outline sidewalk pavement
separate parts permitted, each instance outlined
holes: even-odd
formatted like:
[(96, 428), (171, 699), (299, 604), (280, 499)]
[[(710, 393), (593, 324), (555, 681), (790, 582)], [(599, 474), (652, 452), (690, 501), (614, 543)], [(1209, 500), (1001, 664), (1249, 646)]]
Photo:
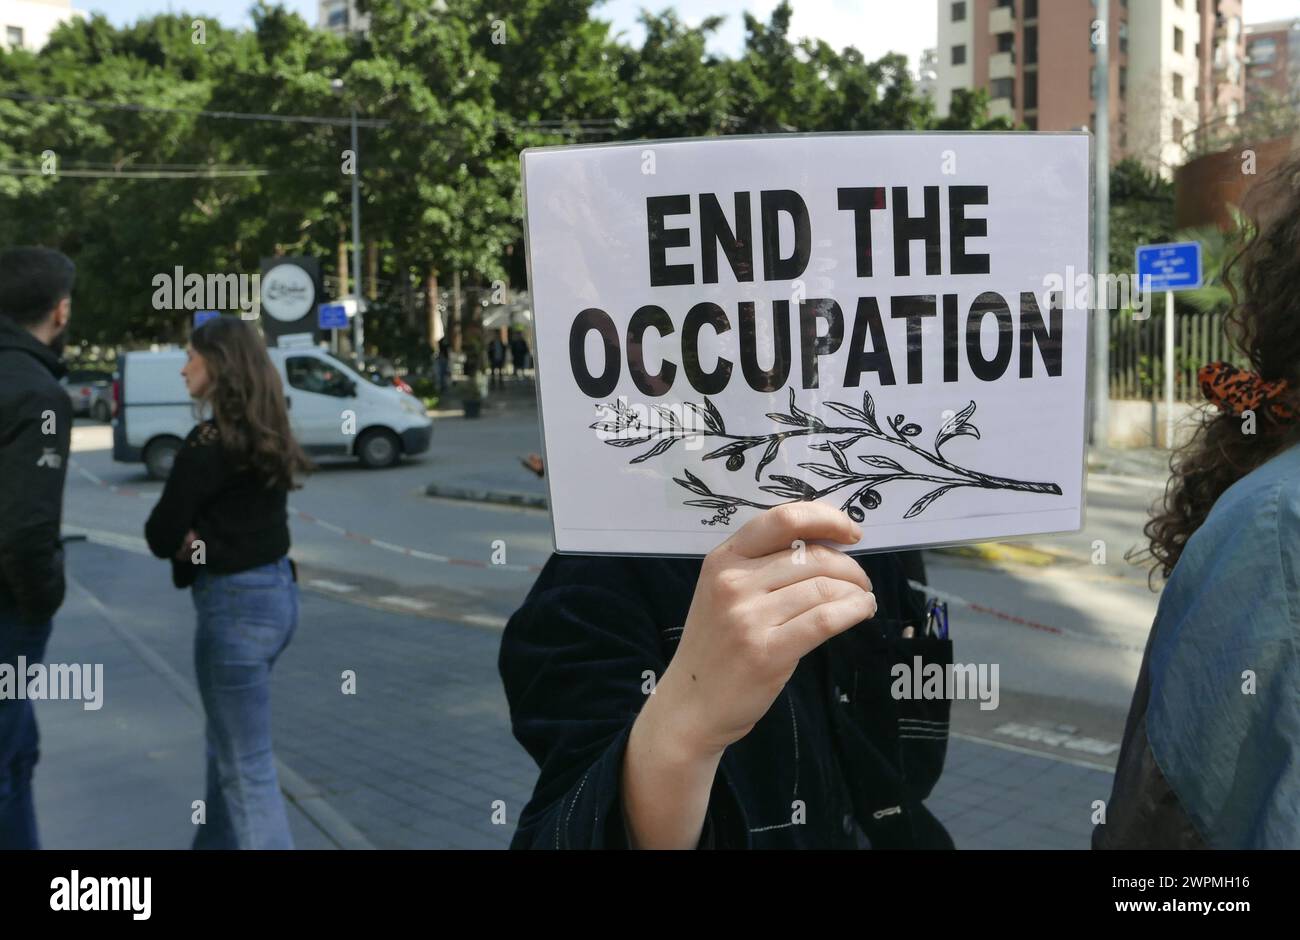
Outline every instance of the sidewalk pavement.
[[(537, 777), (534, 764), (510, 734), (508, 710), (496, 669), (500, 630), (374, 610), (304, 590), (299, 631), (276, 667), (272, 699), (274, 736), (296, 844), (302, 848), (504, 848)], [(37, 702), (43, 749), (34, 784), (44, 844), (51, 848), (184, 848), (193, 837), (192, 802), (203, 797), (203, 727), (195, 696), (191, 659), (193, 610), (187, 593), (171, 589), (162, 563), (119, 547), (83, 542), (68, 546), (69, 599), (58, 615), (48, 655), (49, 661), (102, 663), (104, 684), (101, 710), (86, 712), (78, 702)], [(929, 803), (961, 848), (1085, 848), (1092, 802), (1109, 796), (1110, 772), (958, 736), (951, 741), (945, 773)], [(342, 694), (344, 669), (356, 673), (356, 695)], [(494, 800), (506, 811), (505, 825), (493, 823)]]

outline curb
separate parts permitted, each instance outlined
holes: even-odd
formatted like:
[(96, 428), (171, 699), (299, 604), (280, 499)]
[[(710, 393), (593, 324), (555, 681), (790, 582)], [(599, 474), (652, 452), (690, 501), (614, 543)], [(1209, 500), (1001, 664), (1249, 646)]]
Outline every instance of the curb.
[(540, 509), (544, 510), (549, 508), (549, 502), (545, 495), (518, 492), (485, 490), (452, 486), (435, 483), (426, 485), (425, 495), (431, 497)]
[(1028, 544), (987, 542), (965, 545), (947, 546), (924, 550), (942, 554), (976, 559), (989, 562), (1017, 564), (1042, 567), (1073, 559), (1066, 555), (1045, 550)]

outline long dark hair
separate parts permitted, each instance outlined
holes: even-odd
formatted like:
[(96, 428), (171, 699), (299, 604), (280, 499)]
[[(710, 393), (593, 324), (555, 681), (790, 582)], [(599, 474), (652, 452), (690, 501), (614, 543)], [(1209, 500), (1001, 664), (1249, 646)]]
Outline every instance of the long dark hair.
[[(1286, 380), (1290, 386), (1276, 401), (1295, 410), (1300, 403), (1300, 157), (1293, 157), (1250, 191), (1245, 209), (1252, 223), (1247, 243), (1225, 266), (1223, 278), (1233, 302), (1227, 317), (1230, 341), (1249, 358), (1251, 368), (1267, 381)], [(1243, 418), (1230, 412), (1206, 409), (1193, 437), (1171, 457), (1171, 475), (1162, 505), (1143, 529), (1150, 542), (1146, 553), (1164, 577), (1169, 577), (1189, 538), (1205, 520), (1216, 501), (1233, 483), (1300, 440), (1300, 420), (1279, 420), (1267, 406), (1256, 409), (1255, 434), (1245, 433)]]
[(218, 429), (222, 446), (240, 465), (251, 468), (271, 487), (296, 488), (298, 477), (310, 471), (313, 467), (291, 432), (281, 380), (267, 353), (263, 339), (252, 324), (234, 316), (222, 316), (204, 322), (191, 333), (191, 345), (204, 359), (210, 382), (204, 400)]

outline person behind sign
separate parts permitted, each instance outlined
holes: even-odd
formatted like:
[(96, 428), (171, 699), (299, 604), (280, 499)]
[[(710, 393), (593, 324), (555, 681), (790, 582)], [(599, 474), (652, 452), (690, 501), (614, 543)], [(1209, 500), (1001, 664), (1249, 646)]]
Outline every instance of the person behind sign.
[(1168, 579), (1149, 637), (1126, 726), (1111, 797), (1093, 835), (1094, 848), (1300, 848), (1300, 504), (1300, 222), (1300, 159), (1293, 159), (1247, 196), (1256, 231), (1224, 273), (1233, 297), (1234, 338), (1251, 369), (1215, 362), (1200, 369), (1201, 389), (1217, 409), (1203, 413), (1195, 436), (1175, 454), (1163, 505), (1145, 528), (1156, 569)]
[(895, 701), (890, 694), (890, 668), (895, 661), (951, 662), (950, 640), (905, 636), (922, 625), (925, 598), (909, 587), (905, 567), (920, 562), (897, 552), (852, 557), (817, 540), (854, 545), (862, 531), (846, 514), (820, 502), (796, 502), (763, 511), (701, 560), (553, 555), (504, 632), (499, 661), (515, 736), (539, 764), (540, 776), (513, 838), (515, 848), (778, 848), (953, 847), (945, 829), (923, 804), (943, 767), (949, 701)]
[(281, 382), (255, 326), (237, 317), (219, 317), (194, 329), (182, 374), (190, 394), (209, 415), (193, 429), (178, 452), (161, 497), (146, 523), (145, 534), (153, 554), (171, 560), (174, 585), (191, 588), (199, 625), (195, 637), (195, 665), (206, 718), (207, 768), (206, 820), (197, 827), (193, 848), (293, 848), (271, 746), (269, 693), (271, 670), (296, 631), (299, 601), (294, 568), (288, 557), (287, 493), (311, 467), (291, 432)]

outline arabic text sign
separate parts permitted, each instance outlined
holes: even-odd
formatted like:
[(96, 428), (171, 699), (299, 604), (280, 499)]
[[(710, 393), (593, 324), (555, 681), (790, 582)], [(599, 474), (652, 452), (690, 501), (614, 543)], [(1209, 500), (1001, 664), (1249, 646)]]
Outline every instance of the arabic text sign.
[(864, 528), (863, 550), (1078, 529), (1081, 522), (1087, 312), (1066, 304), (1044, 284), (1064, 285), (1066, 270), (1088, 270), (1089, 149), (1086, 134), (866, 135), (715, 139), (531, 150), (524, 153), (527, 231), (546, 457), (556, 548), (563, 552), (704, 554), (765, 506), (814, 498), (848, 510)]

